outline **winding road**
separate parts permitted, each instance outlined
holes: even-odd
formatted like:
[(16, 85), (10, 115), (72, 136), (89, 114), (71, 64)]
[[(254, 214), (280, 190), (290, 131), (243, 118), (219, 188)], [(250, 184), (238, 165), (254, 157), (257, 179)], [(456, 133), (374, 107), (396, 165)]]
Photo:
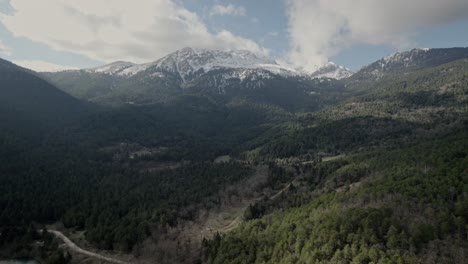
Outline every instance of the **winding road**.
[[(132, 264), (130, 263), (119, 260), (102, 255), (89, 251), (85, 250), (81, 248), (72, 241), (61, 232), (57, 230), (48, 229), (47, 232), (51, 233), (64, 242), (67, 247), (71, 250), (77, 253), (82, 254), (94, 258), (111, 263), (122, 264)], [(243, 213), (240, 213), (235, 219), (225, 226), (217, 230), (217, 232), (221, 232), (225, 233), (237, 227), (242, 221), (242, 217)], [(285, 187), (269, 198), (270, 200), (274, 200), (287, 190), (291, 185), (293, 183), (288, 183)]]
[(50, 233), (51, 233), (61, 240), (65, 243), (67, 247), (69, 247), (72, 251), (98, 259), (108, 262), (112, 263), (121, 264), (130, 264), (130, 263), (122, 261), (108, 257), (92, 252), (83, 249), (78, 246), (61, 232), (56, 230), (50, 230), (50, 229), (46, 231)]

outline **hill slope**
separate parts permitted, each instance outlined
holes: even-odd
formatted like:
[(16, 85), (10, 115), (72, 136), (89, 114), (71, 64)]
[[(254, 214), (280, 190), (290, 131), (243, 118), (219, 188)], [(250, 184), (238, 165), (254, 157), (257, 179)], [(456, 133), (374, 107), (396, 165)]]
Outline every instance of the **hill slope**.
[[(49, 125), (59, 125), (78, 117), (87, 111), (86, 104), (74, 98), (58, 89), (46, 81), (42, 79), (35, 73), (26, 69), (17, 66), (7, 61), (0, 59), (0, 115), (2, 115), (2, 120), (9, 120), (9, 122), (21, 122), (26, 123), (31, 122), (38, 126)], [(2, 127), (6, 127), (10, 125), (8, 122), (2, 122)]]

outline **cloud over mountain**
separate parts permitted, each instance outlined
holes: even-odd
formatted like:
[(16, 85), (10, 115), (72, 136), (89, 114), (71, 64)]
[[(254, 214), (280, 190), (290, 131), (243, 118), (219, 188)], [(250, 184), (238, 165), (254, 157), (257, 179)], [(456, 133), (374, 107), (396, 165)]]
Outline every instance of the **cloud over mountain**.
[(210, 32), (198, 15), (186, 9), (177, 2), (168, 0), (142, 0), (137, 2), (122, 0), (109, 1), (83, 0), (78, 1), (58, 0), (39, 1), (19, 0), (11, 0), (10, 3), (15, 11), (11, 14), (0, 14), (0, 22), (17, 37), (24, 37), (39, 43), (43, 43), (56, 50), (72, 52), (85, 55), (91, 58), (103, 61), (126, 60), (138, 62), (159, 58), (175, 50), (188, 46), (198, 48), (246, 49), (258, 53), (266, 52), (258, 44), (251, 40), (237, 36), (226, 30), (222, 30), (216, 33)]
[(335, 55), (345, 48), (354, 44), (391, 45), (395, 47), (406, 47), (412, 44), (412, 37), (418, 30), (445, 24), (459, 20), (468, 18), (468, 0), (414, 0), (410, 1), (404, 0), (357, 0), (353, 1), (345, 0), (287, 0), (291, 51), (289, 55), (291, 61), (305, 68), (313, 68), (326, 62), (328, 58)]

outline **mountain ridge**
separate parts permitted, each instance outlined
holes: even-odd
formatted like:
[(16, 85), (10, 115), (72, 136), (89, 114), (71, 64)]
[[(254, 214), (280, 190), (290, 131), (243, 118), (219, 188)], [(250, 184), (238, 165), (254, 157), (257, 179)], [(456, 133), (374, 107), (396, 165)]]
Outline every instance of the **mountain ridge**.
[(415, 49), (408, 51), (396, 53), (385, 57), (365, 67), (353, 75), (346, 67), (329, 62), (312, 74), (306, 72), (300, 69), (286, 67), (267, 57), (258, 55), (248, 51), (223, 51), (186, 48), (170, 54), (154, 62), (143, 64), (138, 64), (120, 61), (92, 69), (45, 74), (46, 78), (63, 90), (79, 98), (105, 104), (145, 104), (157, 102), (169, 97), (184, 94), (196, 94), (221, 97), (228, 99), (235, 97), (244, 97), (267, 98), (276, 93), (275, 102), (280, 99), (279, 94), (295, 94), (302, 97), (301, 101), (308, 97), (329, 92), (322, 89), (336, 82), (347, 85), (349, 92), (354, 91), (359, 87), (372, 86), (372, 82), (391, 74), (402, 72), (407, 72), (444, 63), (459, 58), (468, 57), (468, 49), (464, 48), (446, 49)]
[(252, 69), (265, 70), (277, 75), (288, 76), (298, 76), (314, 78), (328, 78), (341, 79), (351, 76), (352, 72), (347, 68), (331, 62), (317, 68), (317, 70), (309, 72), (304, 70), (283, 64), (279, 64), (275, 60), (263, 55), (259, 55), (246, 50), (220, 50), (198, 49), (187, 47), (169, 54), (155, 61), (141, 64), (136, 64), (131, 62), (117, 61), (101, 66), (83, 70), (92, 73), (102, 73), (110, 75), (115, 75), (123, 77), (131, 77), (145, 71), (150, 70), (154, 72), (162, 72), (167, 71), (179, 74), (183, 81), (189, 75), (197, 73), (207, 73), (213, 70), (220, 69)]
[(455, 47), (453, 48), (416, 48), (406, 51), (401, 51), (393, 53), (364, 67), (351, 77), (353, 79), (371, 79), (373, 80), (381, 78), (387, 75), (404, 71), (411, 71), (423, 68), (424, 67), (435, 67), (459, 59), (468, 58), (468, 48), (460, 47)]
[(13, 129), (13, 131), (18, 127), (28, 126), (47, 127), (54, 127), (71, 121), (79, 117), (88, 112), (90, 105), (77, 99), (62, 91), (45, 80), (37, 73), (28, 69), (18, 66), (11, 62), (0, 59), (0, 83), (2, 84), (0, 88), (0, 114), (5, 122), (0, 125), (4, 129)]
[[(45, 73), (44, 76), (63, 90), (79, 98), (105, 104), (146, 104), (164, 101), (169, 97), (184, 94), (198, 94), (208, 96), (222, 97), (228, 100), (235, 98), (260, 98), (269, 103), (274, 102), (289, 101), (283, 97), (299, 100), (298, 105), (305, 106), (305, 102), (317, 97), (317, 86), (325, 86), (334, 80), (329, 79), (330, 69), (321, 73), (318, 77), (326, 79), (319, 82), (308, 73), (279, 64), (273, 59), (244, 50), (236, 51), (225, 51), (186, 48), (170, 54), (154, 62), (143, 64), (136, 64), (121, 61), (90, 69), (55, 73)], [(329, 64), (335, 69), (345, 69), (334, 64)], [(292, 102), (287, 105), (292, 106)]]

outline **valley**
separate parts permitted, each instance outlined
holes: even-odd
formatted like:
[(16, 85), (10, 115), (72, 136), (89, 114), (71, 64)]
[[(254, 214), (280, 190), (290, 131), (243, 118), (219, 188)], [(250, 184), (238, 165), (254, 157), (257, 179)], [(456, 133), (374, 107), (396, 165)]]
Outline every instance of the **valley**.
[(468, 184), (468, 48), (415, 49), (390, 55), (354, 73), (331, 62), (313, 74), (286, 67), (271, 59), (245, 51), (222, 51), (185, 48), (150, 63), (117, 62), (97, 68), (38, 74), (3, 60), (0, 64), (0, 116), (5, 118), (0, 127), (0, 257), (35, 259), (45, 263), (333, 263), (463, 263), (467, 261)]

